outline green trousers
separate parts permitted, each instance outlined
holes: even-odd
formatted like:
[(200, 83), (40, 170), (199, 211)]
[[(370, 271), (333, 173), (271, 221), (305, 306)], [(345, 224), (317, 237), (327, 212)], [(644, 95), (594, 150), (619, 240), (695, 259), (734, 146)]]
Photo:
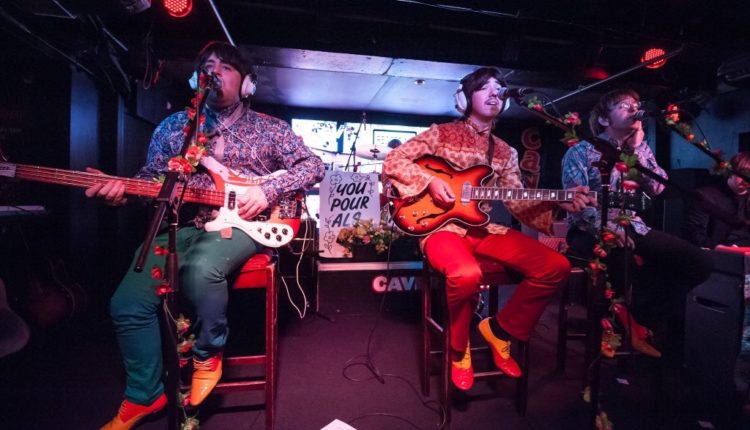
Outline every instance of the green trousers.
[[(226, 313), (228, 301), (228, 286), (227, 277), (242, 266), (250, 257), (263, 248), (240, 230), (234, 229), (232, 239), (222, 239), (218, 232), (210, 232), (192, 227), (184, 227), (177, 232), (176, 248), (179, 266), (180, 294), (192, 304), (196, 318), (191, 325), (197, 329), (197, 338), (192, 350), (197, 359), (205, 359), (220, 351), (224, 346), (228, 333)], [(156, 293), (157, 280), (152, 278), (151, 269), (154, 265), (164, 269), (166, 257), (149, 252), (143, 271), (139, 273), (133, 271), (135, 260), (119, 285), (111, 300), (111, 313), (118, 341), (123, 357), (126, 374), (125, 399), (138, 404), (150, 404), (165, 390), (162, 381), (163, 365), (158, 310), (162, 299)], [(155, 237), (154, 245), (167, 246), (167, 233)]]

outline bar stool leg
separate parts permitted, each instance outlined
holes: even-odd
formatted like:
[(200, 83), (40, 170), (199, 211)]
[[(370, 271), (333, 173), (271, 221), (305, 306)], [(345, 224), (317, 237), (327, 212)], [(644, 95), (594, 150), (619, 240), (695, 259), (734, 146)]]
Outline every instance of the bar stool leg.
[(428, 397), (430, 393), (430, 375), (431, 353), (431, 340), (430, 325), (429, 321), (432, 319), (431, 300), (432, 291), (431, 284), (431, 276), (427, 268), (423, 277), (424, 281), (422, 288), (422, 335), (423, 333), (422, 346), (421, 375), (421, 386), (423, 396)]

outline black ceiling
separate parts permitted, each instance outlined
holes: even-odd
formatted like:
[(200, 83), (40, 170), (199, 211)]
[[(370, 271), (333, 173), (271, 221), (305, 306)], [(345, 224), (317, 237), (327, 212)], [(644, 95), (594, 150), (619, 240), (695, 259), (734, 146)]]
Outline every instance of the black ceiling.
[[(228, 33), (239, 46), (249, 49), (260, 70), (259, 101), (297, 106), (400, 112), (436, 115), (451, 113), (450, 95), (458, 79), (478, 64), (502, 68), (512, 85), (538, 87), (557, 97), (637, 65), (646, 47), (660, 47), (668, 51), (682, 50), (658, 70), (639, 69), (612, 80), (606, 85), (570, 98), (564, 103), (590, 105), (591, 98), (610, 86), (631, 86), (653, 97), (680, 93), (689, 97), (717, 89), (717, 70), (727, 60), (750, 51), (750, 8), (745, 1), (667, 0), (609, 2), (599, 0), (547, 1), (279, 0), (273, 1), (213, 0)], [(30, 47), (74, 62), (120, 93), (127, 94), (135, 81), (155, 72), (160, 60), (162, 77), (179, 81), (188, 74), (195, 54), (206, 41), (227, 38), (208, 0), (194, 0), (194, 12), (179, 21), (166, 15), (160, 0), (142, 13), (130, 14), (125, 11), (126, 0), (5, 0), (0, 7), (4, 32), (3, 55), (19, 55)], [(425, 80), (425, 85), (414, 85), (417, 79)]]

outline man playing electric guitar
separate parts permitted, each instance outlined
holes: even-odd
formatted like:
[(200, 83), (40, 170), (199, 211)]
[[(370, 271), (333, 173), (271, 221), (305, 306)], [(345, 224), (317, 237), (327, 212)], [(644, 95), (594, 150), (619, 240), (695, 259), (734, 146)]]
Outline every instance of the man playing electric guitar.
[[(226, 43), (214, 42), (207, 45), (198, 56), (197, 69), (213, 74), (220, 84), (209, 93), (205, 111), (206, 119), (202, 127), (208, 139), (205, 145), (209, 155), (225, 166), (246, 176), (264, 176), (282, 168), (287, 171), (256, 186), (250, 186), (236, 196), (237, 216), (249, 221), (278, 201), (282, 194), (311, 187), (322, 179), (325, 170), (321, 160), (311, 152), (283, 121), (251, 110), (247, 99), (254, 90), (251, 67), (239, 50)], [(226, 312), (228, 295), (226, 274), (231, 274), (250, 257), (262, 249), (261, 245), (239, 230), (229, 227), (210, 232), (203, 228), (215, 215), (209, 207), (199, 211), (193, 226), (184, 226), (177, 233), (181, 290), (195, 307), (199, 332), (192, 348), (194, 369), (190, 401), (193, 406), (200, 404), (216, 385), (222, 373), (221, 354), (228, 334)], [(164, 267), (164, 257), (150, 252), (143, 273), (128, 271), (111, 300), (111, 313), (125, 365), (126, 385), (123, 402), (117, 414), (103, 429), (130, 429), (145, 416), (163, 408), (166, 402), (162, 380), (163, 367), (157, 309), (160, 303), (150, 271), (153, 266)], [(149, 147), (147, 163), (136, 176), (143, 179), (154, 179), (165, 172), (171, 159), (178, 154), (184, 140), (183, 129), (189, 118), (185, 111), (168, 116), (155, 130)], [(122, 205), (126, 202), (124, 181), (113, 179), (86, 189), (86, 196), (102, 198), (109, 205)], [(215, 189), (214, 181), (206, 172), (190, 176), (189, 188)], [(166, 246), (166, 234), (155, 238), (154, 246)]]
[[(557, 288), (569, 277), (570, 266), (566, 258), (520, 232), (495, 224), (485, 224), (473, 227), (449, 221), (422, 239), (422, 247), (431, 266), (445, 275), (450, 318), (452, 361), (451, 377), (455, 386), (465, 391), (472, 387), (473, 379), (469, 341), (469, 325), (478, 300), (481, 271), (477, 257), (495, 260), (523, 277), (512, 297), (498, 314), (480, 322), (479, 330), (492, 349), (495, 364), (510, 377), (520, 377), (521, 370), (509, 352), (512, 338), (526, 341)], [(491, 164), (493, 176), (485, 185), (509, 188), (522, 188), (517, 151), (491, 133), (495, 118), (508, 107), (510, 100), (502, 97), (504, 85), (501, 73), (494, 68), (480, 68), (463, 78), (456, 94), (456, 107), (464, 115), (458, 122), (436, 125), (390, 152), (385, 161), (383, 171), (404, 200), (428, 192), (437, 206), (448, 208), (461, 204), (461, 199), (446, 181), (421, 168), (415, 161), (427, 155), (434, 155), (448, 161), (459, 170), (480, 164)], [(596, 204), (588, 196), (588, 187), (574, 187), (575, 196), (570, 202), (558, 204), (540, 201), (513, 201), (505, 203), (511, 213), (522, 222), (544, 232), (550, 232), (554, 212), (557, 206), (569, 211), (579, 211), (588, 204)]]

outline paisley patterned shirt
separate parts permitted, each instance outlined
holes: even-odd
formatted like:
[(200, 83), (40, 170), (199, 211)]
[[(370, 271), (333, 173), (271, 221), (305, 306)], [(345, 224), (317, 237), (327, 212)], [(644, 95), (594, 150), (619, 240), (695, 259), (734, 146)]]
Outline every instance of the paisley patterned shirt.
[[(562, 183), (564, 188), (582, 185), (589, 186), (591, 191), (601, 192), (602, 181), (600, 172), (593, 164), (601, 159), (601, 154), (589, 141), (582, 141), (566, 151), (562, 163)], [(578, 228), (598, 237), (601, 223), (601, 213), (598, 208), (586, 207), (580, 213), (568, 213), (568, 221), (571, 228)], [(662, 177), (667, 178), (667, 174), (656, 162), (654, 155), (646, 141), (642, 141), (640, 145), (634, 149), (634, 153), (637, 157), (640, 164)], [(649, 195), (657, 195), (663, 191), (664, 186), (652, 179), (644, 176), (640, 188)], [(626, 211), (632, 218), (631, 224), (636, 233), (643, 235), (647, 234), (650, 229), (641, 218), (631, 211)], [(613, 168), (610, 174), (610, 184), (613, 191), (618, 190), (622, 179), (622, 173)], [(607, 227), (614, 231), (624, 228), (611, 221), (619, 214), (619, 209), (611, 209), (608, 213), (608, 220)], [(607, 141), (612, 140), (605, 132), (597, 137)]]
[[(308, 149), (285, 121), (251, 110), (239, 103), (219, 111), (215, 111), (207, 107), (204, 111), (206, 115), (204, 130), (209, 139), (208, 147), (209, 154), (226, 166), (246, 176), (263, 176), (278, 170), (286, 170), (286, 173), (269, 180), (260, 185), (270, 205), (274, 205), (282, 194), (295, 191), (308, 189), (323, 178), (324, 168), (323, 162)], [(166, 172), (169, 159), (179, 153), (184, 141), (183, 129), (187, 121), (187, 112), (181, 111), (169, 116), (158, 125), (152, 136), (148, 151), (146, 163), (135, 176), (142, 179), (156, 178)], [(213, 181), (203, 168), (199, 167), (198, 172), (190, 176), (188, 187), (207, 189), (216, 189)], [(218, 142), (223, 141), (223, 149), (219, 155), (214, 152)], [(237, 112), (238, 119), (230, 123), (230, 118), (237, 108), (245, 112)], [(198, 225), (201, 220), (196, 219)]]
[[(432, 176), (423, 170), (412, 161), (426, 155), (434, 155), (444, 159), (461, 170), (479, 164), (487, 164), (487, 155), (489, 150), (488, 131), (480, 133), (464, 121), (434, 125), (390, 152), (384, 161), (383, 172), (396, 188), (403, 199), (421, 194), (427, 188)], [(517, 151), (499, 138), (492, 136), (495, 142), (494, 152), (491, 164), (495, 174), (483, 185), (512, 188), (522, 188), (521, 174), (519, 169)], [(550, 233), (555, 204), (548, 202), (514, 201), (504, 203), (513, 216), (523, 223), (545, 233)], [(435, 231), (450, 231), (465, 237), (468, 230), (464, 225), (450, 222)], [(509, 228), (505, 226), (491, 223), (481, 228), (492, 234), (504, 234)], [(483, 201), (483, 209), (488, 209), (490, 205)]]

